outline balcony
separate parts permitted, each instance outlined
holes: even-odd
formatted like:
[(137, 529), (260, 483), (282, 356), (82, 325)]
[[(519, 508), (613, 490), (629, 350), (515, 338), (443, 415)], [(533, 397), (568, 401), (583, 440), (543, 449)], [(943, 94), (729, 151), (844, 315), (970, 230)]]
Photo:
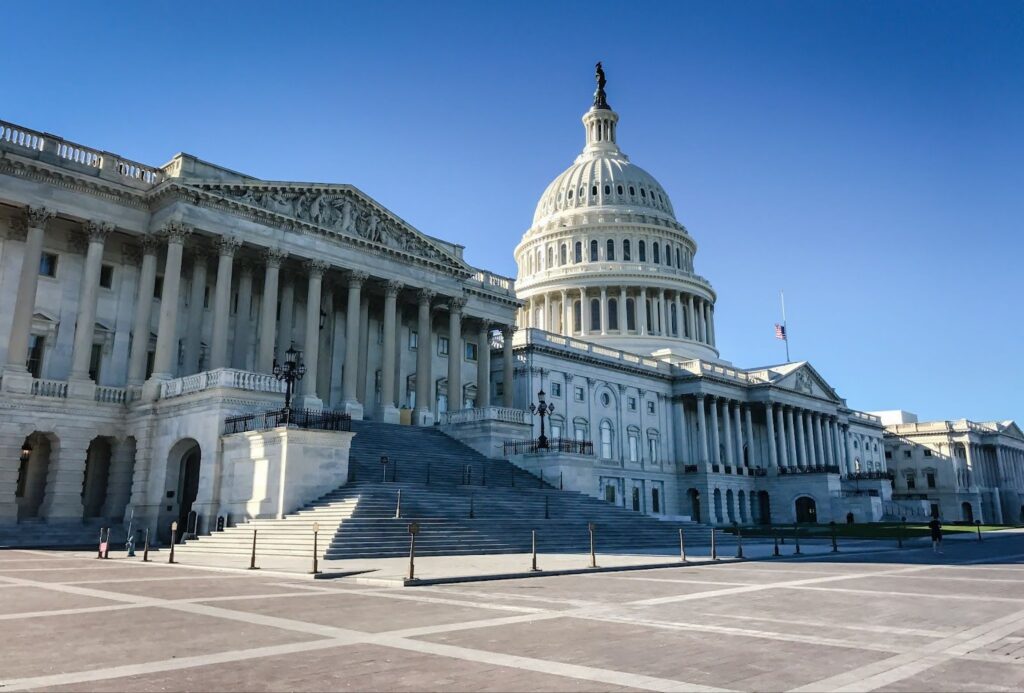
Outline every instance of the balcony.
[(538, 439), (507, 441), (503, 444), (503, 453), (505, 457), (520, 455), (546, 453), (557, 454), (561, 453), (585, 456), (594, 456), (594, 447), (592, 441), (579, 441), (572, 439), (555, 438), (549, 439), (547, 448), (540, 448)]
[(298, 409), (281, 409), (258, 413), (235, 416), (226, 418), (223, 431), (224, 435), (255, 431), (265, 431), (280, 427), (293, 427), (306, 430), (337, 431), (351, 431), (351, 417), (347, 414), (338, 412)]
[(835, 465), (818, 465), (811, 467), (780, 467), (779, 472), (780, 476), (785, 475), (820, 474), (840, 474), (840, 468)]

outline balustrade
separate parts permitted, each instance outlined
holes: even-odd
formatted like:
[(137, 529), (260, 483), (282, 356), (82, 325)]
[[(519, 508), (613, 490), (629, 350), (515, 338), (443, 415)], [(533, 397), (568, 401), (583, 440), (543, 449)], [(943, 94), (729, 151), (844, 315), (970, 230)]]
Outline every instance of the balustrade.
[(285, 386), (283, 382), (278, 380), (272, 375), (241, 370), (224, 368), (191, 375), (167, 381), (161, 383), (160, 399), (167, 399), (215, 388), (224, 388), (273, 393), (284, 393)]
[(95, 393), (95, 401), (102, 403), (117, 404), (125, 404), (127, 400), (127, 389), (119, 387), (97, 386)]
[(39, 379), (34, 379), (31, 388), (31, 394), (36, 396), (60, 398), (67, 398), (68, 386), (67, 382), (63, 381)]
[(525, 410), (493, 406), (482, 408), (466, 409), (441, 413), (439, 417), (439, 425), (446, 425), (460, 424), (483, 421), (494, 421), (518, 424), (530, 424), (529, 414)]

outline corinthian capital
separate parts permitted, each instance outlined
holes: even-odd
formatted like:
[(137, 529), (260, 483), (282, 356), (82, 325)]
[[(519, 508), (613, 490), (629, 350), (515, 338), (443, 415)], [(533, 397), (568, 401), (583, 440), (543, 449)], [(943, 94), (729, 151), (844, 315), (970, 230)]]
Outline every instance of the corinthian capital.
[(350, 288), (360, 288), (367, 279), (369, 275), (365, 272), (357, 271), (352, 270), (348, 274), (348, 284)]
[(404, 287), (403, 283), (397, 280), (388, 280), (386, 284), (386, 295), (390, 297), (398, 296), (397, 295)]
[(107, 222), (101, 222), (90, 220), (83, 225), (83, 231), (88, 238), (89, 242), (104, 243), (109, 235), (114, 231), (114, 224)]
[(156, 234), (145, 234), (139, 238), (143, 253), (143, 254), (154, 255), (156, 254), (159, 248), (161, 239)]
[(219, 257), (233, 257), (235, 253), (243, 242), (236, 236), (226, 235), (228, 236), (222, 236), (215, 241)]
[(329, 267), (328, 263), (322, 260), (316, 259), (310, 259), (305, 262), (304, 266), (310, 276), (318, 276), (322, 277)]
[(161, 228), (161, 233), (166, 239), (169, 244), (184, 244), (186, 238), (192, 233), (194, 229), (191, 225), (178, 221), (169, 221)]
[(449, 302), (449, 308), (450, 312), (455, 313), (461, 313), (467, 304), (467, 300), (463, 297), (452, 297)]
[(281, 266), (283, 259), (287, 257), (287, 252), (279, 248), (269, 247), (263, 250), (264, 262), (268, 268), (278, 268)]
[(40, 228), (44, 227), (47, 221), (54, 216), (54, 212), (48, 208), (42, 207), (28, 207), (26, 210), (26, 215), (25, 219), (26, 223), (29, 228)]
[(419, 304), (425, 304), (429, 305), (433, 299), (436, 295), (436, 292), (428, 289), (419, 289), (417, 296)]

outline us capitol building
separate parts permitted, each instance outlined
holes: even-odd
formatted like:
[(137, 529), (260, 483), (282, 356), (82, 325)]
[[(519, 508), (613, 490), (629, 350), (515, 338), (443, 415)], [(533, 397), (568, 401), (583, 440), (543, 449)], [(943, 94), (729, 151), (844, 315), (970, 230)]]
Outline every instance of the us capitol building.
[[(434, 426), (490, 457), (505, 459), (545, 479), (647, 515), (712, 524), (872, 521), (902, 517), (1013, 523), (1024, 521), (1024, 436), (1014, 422), (916, 422), (911, 415), (855, 411), (807, 361), (741, 369), (721, 357), (715, 329), (716, 290), (696, 271), (698, 243), (676, 216), (668, 192), (619, 149), (619, 115), (608, 105), (601, 68), (593, 105), (583, 116), (584, 148), (574, 162), (548, 185), (515, 252), (516, 280), (468, 265), (462, 247), (424, 233), (352, 186), (260, 180), (182, 153), (157, 168), (0, 120), (0, 536), (74, 528), (106, 519), (159, 529), (193, 509), (207, 532), (216, 517), (282, 517), (344, 482), (352, 434), (278, 430), (276, 440), (239, 449), (224, 423), (233, 417), (280, 408), (286, 385), (273, 374), (294, 348), (307, 370), (292, 399), (296, 409), (401, 425)], [(547, 421), (527, 411), (542, 389), (551, 408)], [(543, 420), (551, 447), (536, 445)], [(291, 456), (287, 484), (283, 459), (286, 445)]]

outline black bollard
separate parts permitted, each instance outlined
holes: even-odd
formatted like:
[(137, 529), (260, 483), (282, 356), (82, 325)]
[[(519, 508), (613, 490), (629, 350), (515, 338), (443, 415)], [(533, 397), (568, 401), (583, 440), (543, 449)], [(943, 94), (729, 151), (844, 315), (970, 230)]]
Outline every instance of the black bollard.
[(420, 528), (418, 522), (413, 522), (408, 525), (408, 530), (410, 537), (409, 569), (408, 580), (412, 581), (416, 580), (415, 575), (414, 561), (415, 555), (415, 540)]
[(779, 537), (777, 533), (774, 538), (774, 543), (773, 556), (776, 557), (780, 556), (779, 543)]
[(830, 524), (831, 532), (832, 548), (832, 552), (834, 553), (839, 552), (837, 542), (836, 525), (835, 521), (831, 521)]
[(149, 537), (150, 531), (148, 526), (145, 531), (144, 545), (143, 556), (143, 562), (149, 562), (149, 556), (148, 558), (149, 550)]
[(396, 509), (394, 517), (395, 519), (399, 519), (401, 516), (401, 507), (402, 491), (400, 488), (397, 493), (397, 498)]
[(716, 530), (713, 526), (711, 529), (711, 556), (712, 560), (718, 560), (716, 541)]
[(595, 524), (591, 521), (588, 525), (590, 544), (591, 569), (597, 567), (596, 561), (595, 544)]
[(176, 540), (176, 534), (178, 525), (177, 521), (171, 522), (171, 538), (169, 560), (170, 565), (175, 563), (174, 556)]
[(251, 558), (250, 563), (249, 570), (255, 570), (259, 569), (256, 565), (256, 551), (257, 531), (255, 528), (253, 531), (253, 536), (251, 552)]
[(313, 528), (314, 537), (313, 552), (313, 557), (311, 574), (315, 575), (321, 573), (318, 569), (318, 537), (319, 523), (314, 521)]
[(560, 471), (559, 478), (559, 490), (563, 490), (563, 472)]
[(537, 559), (536, 536), (536, 530), (531, 530), (531, 541), (532, 563), (531, 572), (539, 572), (539, 568), (537, 566)]
[(736, 559), (743, 559), (744, 557), (742, 545), (742, 533), (741, 528), (737, 527), (736, 533), (737, 533), (737, 550)]
[(97, 553), (97, 559), (103, 559), (104, 528), (101, 527), (99, 531), (99, 537)]
[(685, 545), (684, 528), (679, 528), (680, 557), (681, 562), (686, 563), (687, 561)]
[(980, 520), (976, 520), (975, 522), (977, 534), (977, 539), (980, 543), (982, 540), (981, 526), (981, 522)]
[(801, 553), (799, 538), (798, 526), (794, 524), (794, 531), (795, 555), (800, 555)]

